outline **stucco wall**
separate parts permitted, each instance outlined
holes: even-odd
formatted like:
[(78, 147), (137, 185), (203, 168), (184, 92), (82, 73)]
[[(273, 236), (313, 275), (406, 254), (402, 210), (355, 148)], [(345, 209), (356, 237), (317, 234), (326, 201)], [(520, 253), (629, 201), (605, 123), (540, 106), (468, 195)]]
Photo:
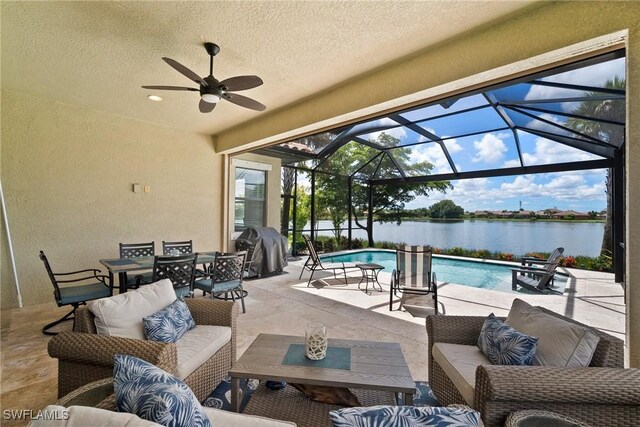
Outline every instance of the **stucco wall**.
[[(5, 193), (19, 280), (25, 305), (52, 301), (52, 289), (38, 255), (40, 249), (44, 250), (55, 270), (60, 271), (99, 267), (98, 259), (118, 256), (118, 243), (154, 241), (161, 251), (162, 240), (178, 240), (193, 239), (195, 251), (221, 249), (222, 156), (215, 154), (211, 137), (177, 131), (172, 129), (10, 92), (2, 91), (2, 183)], [(2, 262), (2, 307), (15, 306), (10, 269), (3, 252)], [(132, 193), (133, 182), (150, 186), (150, 193)]]
[[(281, 185), (281, 159), (248, 153), (231, 157), (231, 159), (236, 159), (271, 165), (271, 170), (267, 171), (266, 194), (265, 200), (266, 204), (266, 211), (265, 226), (272, 227), (279, 231), (280, 227), (280, 215), (281, 205), (280, 201)], [(235, 208), (234, 210), (235, 192), (234, 194), (235, 167), (230, 163), (229, 172), (229, 178), (230, 186), (228, 206), (229, 206), (229, 220), (230, 228), (228, 234), (229, 238), (228, 245), (229, 251), (233, 251), (235, 247), (235, 238), (239, 233), (234, 233)]]
[[(615, 32), (627, 30), (627, 100), (628, 104), (627, 127), (627, 237), (626, 241), (627, 293), (627, 345), (630, 366), (640, 367), (640, 265), (637, 261), (640, 257), (640, 148), (640, 50), (640, 2), (554, 2), (542, 6), (538, 4), (497, 22), (489, 23), (483, 27), (367, 74), (287, 108), (281, 109), (218, 135), (216, 146), (219, 152), (250, 144), (275, 141), (333, 123), (385, 108), (394, 108), (393, 100), (423, 91), (427, 93), (433, 88), (504, 66), (504, 75), (508, 74), (510, 64)], [(476, 78), (477, 83), (490, 81), (491, 75)]]

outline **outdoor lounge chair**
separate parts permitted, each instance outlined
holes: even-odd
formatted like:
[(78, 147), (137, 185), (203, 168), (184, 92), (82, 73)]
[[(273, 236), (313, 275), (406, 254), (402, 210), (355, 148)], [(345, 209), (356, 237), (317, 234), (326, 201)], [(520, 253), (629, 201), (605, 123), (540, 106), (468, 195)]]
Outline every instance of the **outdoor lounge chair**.
[(305, 269), (310, 270), (311, 272), (307, 285), (310, 286), (314, 274), (316, 270), (331, 271), (333, 272), (335, 278), (337, 278), (336, 271), (341, 270), (344, 275), (345, 285), (348, 284), (346, 269), (353, 269), (357, 268), (355, 264), (340, 262), (322, 262), (316, 251), (313, 243), (309, 237), (303, 234), (303, 236), (309, 252), (309, 257), (305, 263), (300, 274), (299, 279), (301, 279)]
[(527, 268), (531, 267), (536, 268), (543, 268), (552, 263), (556, 262), (562, 255), (564, 251), (564, 247), (559, 247), (553, 250), (549, 257), (545, 260), (540, 258), (534, 257), (521, 257), (521, 263), (523, 267)]
[(544, 292), (550, 290), (557, 267), (559, 263), (559, 258), (557, 258), (552, 262), (545, 262), (545, 268), (527, 267), (523, 267), (515, 269), (512, 269), (512, 289), (516, 291), (518, 286), (537, 292)]
[[(392, 273), (390, 294), (389, 311), (393, 310), (394, 297), (401, 293), (400, 305), (399, 309), (405, 308), (413, 317), (425, 317), (431, 314), (438, 314), (437, 289), (436, 275), (432, 270), (432, 251), (422, 246), (401, 246), (396, 249), (396, 268)], [(430, 296), (425, 305), (407, 304), (408, 296)]]

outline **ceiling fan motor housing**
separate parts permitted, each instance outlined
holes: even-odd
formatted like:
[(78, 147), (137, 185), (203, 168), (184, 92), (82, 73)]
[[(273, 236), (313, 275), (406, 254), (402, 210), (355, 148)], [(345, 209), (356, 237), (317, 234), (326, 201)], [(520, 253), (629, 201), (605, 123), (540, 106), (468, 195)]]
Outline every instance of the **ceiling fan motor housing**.
[[(219, 81), (212, 76), (208, 76), (203, 79), (207, 84), (207, 86), (200, 84), (200, 93), (201, 97), (204, 95), (215, 95), (219, 99), (223, 97), (223, 92), (219, 86)], [(206, 97), (202, 99), (206, 101), (204, 102), (209, 102)]]

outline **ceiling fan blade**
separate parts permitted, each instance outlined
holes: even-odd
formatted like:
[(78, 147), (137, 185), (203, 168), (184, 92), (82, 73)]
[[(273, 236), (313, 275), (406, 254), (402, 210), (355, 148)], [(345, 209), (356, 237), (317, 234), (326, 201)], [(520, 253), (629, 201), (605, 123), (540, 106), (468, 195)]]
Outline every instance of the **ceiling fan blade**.
[(198, 91), (199, 89), (187, 87), (173, 86), (143, 86), (141, 87), (146, 89), (161, 90), (165, 90), (184, 91)]
[(189, 69), (183, 65), (172, 59), (167, 57), (163, 57), (162, 59), (173, 68), (188, 78), (195, 82), (203, 85), (208, 86), (206, 82), (194, 72)]
[(205, 113), (211, 112), (215, 108), (217, 104), (215, 103), (210, 103), (206, 102), (201, 99), (199, 103), (199, 108), (200, 112)]
[(241, 95), (230, 93), (223, 94), (223, 98), (235, 104), (240, 106), (258, 111), (264, 111), (266, 108), (266, 106), (250, 98)]
[(254, 75), (248, 75), (246, 76), (238, 76), (226, 79), (220, 82), (218, 86), (223, 86), (225, 91), (241, 91), (250, 89), (254, 88), (263, 84), (262, 78)]

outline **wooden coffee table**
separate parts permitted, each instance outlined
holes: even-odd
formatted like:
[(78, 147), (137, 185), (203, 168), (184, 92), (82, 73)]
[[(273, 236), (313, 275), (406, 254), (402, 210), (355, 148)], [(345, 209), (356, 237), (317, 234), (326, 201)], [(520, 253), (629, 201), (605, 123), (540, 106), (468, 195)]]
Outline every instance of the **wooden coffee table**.
[(283, 365), (282, 362), (291, 344), (304, 344), (304, 337), (267, 334), (260, 334), (235, 364), (229, 372), (231, 379), (231, 407), (234, 412), (239, 412), (239, 382), (241, 378), (252, 378), (262, 380), (284, 381), (293, 383), (385, 391), (395, 393), (403, 393), (406, 405), (412, 405), (415, 385), (404, 357), (399, 343), (349, 340), (328, 338), (328, 347), (338, 347), (349, 348), (351, 353), (351, 365), (350, 370), (311, 366)]

